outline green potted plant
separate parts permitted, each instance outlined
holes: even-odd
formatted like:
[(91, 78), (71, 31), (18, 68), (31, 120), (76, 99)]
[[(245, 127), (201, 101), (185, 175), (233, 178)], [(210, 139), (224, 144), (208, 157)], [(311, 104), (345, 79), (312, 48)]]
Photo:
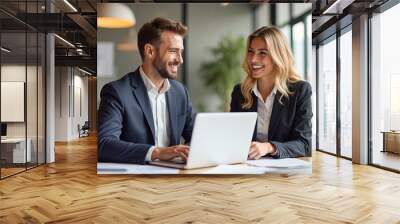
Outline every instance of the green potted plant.
[(222, 101), (221, 109), (225, 111), (229, 111), (230, 95), (234, 85), (240, 82), (243, 76), (243, 70), (241, 66), (245, 55), (245, 40), (242, 36), (238, 37), (227, 36), (222, 38), (216, 47), (210, 49), (211, 52), (214, 58), (210, 61), (201, 64), (200, 70), (202, 79), (206, 85), (212, 88)]

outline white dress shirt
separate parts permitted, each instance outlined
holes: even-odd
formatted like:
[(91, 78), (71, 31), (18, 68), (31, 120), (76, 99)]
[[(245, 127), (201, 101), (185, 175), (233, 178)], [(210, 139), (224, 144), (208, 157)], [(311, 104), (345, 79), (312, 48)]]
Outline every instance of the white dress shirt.
[(257, 82), (256, 82), (252, 89), (252, 90), (257, 97), (258, 101), (257, 114), (258, 114), (257, 121), (257, 127), (256, 140), (260, 142), (267, 142), (268, 140), (268, 132), (273, 105), (275, 97), (277, 90), (275, 86), (270, 95), (266, 98), (265, 103), (262, 96), (257, 87)]
[(169, 80), (165, 79), (164, 83), (160, 91), (154, 84), (147, 76), (144, 72), (142, 66), (140, 66), (139, 71), (142, 78), (148, 94), (150, 102), (153, 118), (155, 130), (155, 146), (152, 146), (146, 154), (145, 161), (151, 161), (151, 157), (153, 150), (157, 147), (165, 147), (169, 146), (170, 142), (169, 134), (169, 115), (166, 100), (166, 95), (165, 93), (169, 90), (170, 86)]

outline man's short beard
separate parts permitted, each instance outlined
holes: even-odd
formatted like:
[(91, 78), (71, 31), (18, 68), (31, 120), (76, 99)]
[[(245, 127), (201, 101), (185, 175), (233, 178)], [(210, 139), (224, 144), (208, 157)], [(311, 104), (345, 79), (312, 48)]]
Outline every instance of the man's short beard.
[(166, 69), (162, 68), (162, 66), (158, 66), (155, 64), (153, 64), (153, 65), (162, 78), (167, 79), (173, 79), (174, 77), (169, 74), (167, 70), (166, 72)]
[(159, 51), (157, 51), (157, 55), (155, 61), (153, 63), (153, 67), (155, 68), (162, 78), (167, 79), (174, 79), (175, 77), (173, 75), (169, 74), (167, 70), (165, 68), (162, 63), (161, 58), (159, 54)]

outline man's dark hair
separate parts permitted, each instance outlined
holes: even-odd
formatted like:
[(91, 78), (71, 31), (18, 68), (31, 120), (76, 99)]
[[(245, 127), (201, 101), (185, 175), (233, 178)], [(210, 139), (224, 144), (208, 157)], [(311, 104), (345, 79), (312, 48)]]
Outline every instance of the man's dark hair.
[(170, 31), (178, 34), (182, 36), (185, 36), (187, 31), (187, 27), (183, 25), (179, 22), (169, 19), (158, 17), (148, 23), (145, 23), (140, 29), (138, 33), (138, 47), (142, 60), (144, 60), (144, 46), (148, 43), (159, 46), (157, 45), (160, 43), (161, 35), (163, 31)]

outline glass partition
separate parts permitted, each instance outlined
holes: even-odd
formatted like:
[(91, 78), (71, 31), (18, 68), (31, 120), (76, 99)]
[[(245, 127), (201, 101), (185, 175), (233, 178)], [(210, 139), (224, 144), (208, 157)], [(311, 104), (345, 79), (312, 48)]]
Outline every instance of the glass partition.
[(1, 131), (2, 137), (0, 147), (0, 178), (4, 178), (11, 175), (21, 172), (45, 162), (45, 67), (44, 69), (46, 55), (45, 50), (45, 35), (35, 28), (23, 22), (26, 20), (27, 13), (40, 13), (44, 12), (44, 1), (2, 1), (0, 4), (2, 11), (0, 11), (0, 38), (1, 54), (0, 61), (1, 103), (0, 107), (1, 115)]
[(21, 32), (2, 32), (1, 37), (2, 54), (1, 59), (1, 104), (0, 108), (1, 112), (1, 122), (5, 127), (2, 134), (1, 147), (1, 175), (4, 177), (26, 170), (26, 162), (30, 162), (31, 154), (29, 143), (27, 144), (26, 127), (26, 94), (27, 84), (26, 80), (27, 74), (27, 47), (26, 49), (27, 36), (25, 31)]

